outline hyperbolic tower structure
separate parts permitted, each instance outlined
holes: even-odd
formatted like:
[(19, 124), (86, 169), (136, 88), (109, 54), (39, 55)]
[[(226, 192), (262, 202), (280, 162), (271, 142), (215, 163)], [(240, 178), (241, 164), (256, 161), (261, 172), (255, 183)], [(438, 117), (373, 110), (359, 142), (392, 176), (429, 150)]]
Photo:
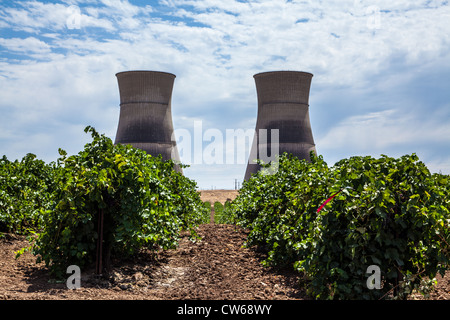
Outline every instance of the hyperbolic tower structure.
[[(255, 135), (252, 148), (254, 152), (250, 154), (245, 175), (245, 180), (249, 179), (252, 173), (256, 173), (260, 170), (260, 166), (254, 163), (254, 159), (260, 159), (260, 151), (265, 150), (267, 155), (271, 153), (273, 143), (277, 143), (271, 139), (271, 135), (272, 129), (278, 129), (278, 151), (279, 155), (285, 152), (290, 153), (300, 159), (305, 159), (310, 160), (310, 151), (316, 152), (315, 145), (312, 133), (309, 114), (309, 97), (311, 82), (313, 74), (305, 72), (293, 71), (274, 71), (259, 73), (254, 75), (257, 92), (258, 105)], [(261, 129), (266, 129), (268, 134), (266, 139), (261, 139)]]
[[(162, 155), (163, 160), (173, 159), (178, 164), (180, 160), (175, 140), (173, 136), (174, 131), (173, 126), (171, 108), (171, 100), (174, 81), (176, 76), (170, 73), (153, 71), (126, 71), (115, 74), (117, 75), (120, 97), (120, 114), (115, 144), (129, 144), (136, 148), (142, 149), (152, 156)], [(181, 170), (176, 164), (176, 170)]]

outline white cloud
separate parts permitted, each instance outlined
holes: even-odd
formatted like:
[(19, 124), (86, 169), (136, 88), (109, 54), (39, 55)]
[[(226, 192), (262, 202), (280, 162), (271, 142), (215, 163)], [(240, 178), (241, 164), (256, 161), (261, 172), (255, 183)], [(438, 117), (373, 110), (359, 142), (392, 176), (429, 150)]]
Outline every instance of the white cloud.
[(37, 53), (41, 54), (46, 53), (51, 53), (51, 47), (46, 43), (36, 38), (32, 37), (29, 37), (24, 39), (20, 38), (16, 38), (6, 39), (0, 38), (0, 46), (4, 47), (8, 50), (17, 52), (22, 53)]
[[(441, 170), (449, 172), (447, 169), (450, 163), (444, 164), (449, 155), (450, 137), (450, 128), (447, 124), (449, 113), (443, 110), (449, 107), (445, 106), (435, 112), (430, 109), (428, 115), (415, 112), (408, 113), (407, 108), (403, 108), (396, 110), (386, 110), (350, 117), (332, 127), (325, 135), (316, 141), (320, 154), (330, 155), (334, 162), (338, 157), (348, 157), (354, 155), (369, 155), (378, 156), (382, 154), (397, 156), (407, 153), (418, 153), (423, 161), (429, 162), (435, 172), (441, 164)], [(440, 118), (439, 114), (447, 113), (445, 118)], [(443, 146), (448, 146), (443, 150), (436, 152)], [(338, 155), (337, 158), (331, 155)]]
[(450, 157), (444, 157), (437, 160), (431, 160), (426, 163), (427, 166), (431, 173), (435, 173), (450, 174)]
[(19, 4), (23, 7), (21, 8), (14, 8), (8, 7), (4, 8), (0, 18), (10, 24), (13, 29), (17, 30), (21, 30), (32, 33), (36, 32), (37, 33), (40, 28), (49, 28), (57, 30), (64, 28), (68, 17), (67, 6), (60, 4), (47, 3), (47, 4), (36, 1), (25, 1)]
[[(118, 7), (111, 7), (115, 10), (98, 10), (89, 6), (86, 10), (74, 4), (48, 3), (44, 3), (37, 1), (21, 1), (20, 6), (14, 7), (4, 7), (0, 16), (0, 22), (9, 26), (14, 30), (18, 30), (32, 33), (39, 34), (41, 29), (47, 29), (55, 31), (66, 31), (70, 29), (79, 29), (91, 27), (101, 28), (110, 31), (116, 30), (114, 23), (114, 13), (116, 16), (121, 12), (117, 9), (123, 9), (125, 13), (132, 13), (130, 9), (131, 5), (120, 2), (116, 4), (122, 4)], [(104, 17), (99, 16), (99, 12), (112, 15)], [(88, 14), (83, 13), (84, 10)], [(129, 25), (132, 22), (128, 21)]]
[[(62, 140), (48, 138), (53, 135), (64, 136), (67, 145), (76, 145), (85, 125), (91, 124), (114, 138), (119, 108), (116, 72), (135, 69), (158, 70), (176, 73), (172, 104), (175, 127), (191, 128), (194, 119), (203, 119), (205, 128), (253, 129), (256, 113), (256, 92), (252, 74), (272, 70), (300, 70), (314, 73), (312, 88), (312, 111), (320, 118), (328, 117), (327, 128), (316, 118), (311, 118), (319, 153), (336, 154), (339, 148), (357, 153), (390, 151), (411, 144), (420, 149), (430, 141), (450, 146), (448, 126), (439, 120), (449, 118), (441, 102), (425, 106), (424, 93), (414, 89), (420, 82), (421, 75), (436, 74), (443, 66), (448, 67), (450, 43), (450, 34), (446, 32), (450, 14), (450, 6), (444, 1), (395, 1), (379, 0), (372, 3), (360, 0), (334, 1), (260, 1), (174, 0), (160, 1), (158, 5), (141, 7), (125, 0), (67, 0), (62, 3), (46, 3), (38, 1), (21, 1), (10, 7), (7, 3), (0, 4), (0, 47), (0, 105), (2, 134), (0, 138), (4, 152), (35, 147), (40, 136), (47, 149), (54, 144), (55, 153)], [(207, 168), (189, 171), (208, 185)], [(430, 95), (445, 95), (445, 87), (430, 87)], [(79, 17), (74, 22), (75, 29), (68, 28), (68, 19), (79, 12)], [(11, 132), (19, 132), (25, 128), (27, 133), (11, 141)], [(348, 105), (332, 100), (348, 96)], [(445, 166), (444, 157), (434, 161), (437, 165)], [(62, 134), (65, 125), (74, 128)], [(410, 104), (413, 112), (403, 114)], [(220, 169), (210, 173), (218, 178)]]

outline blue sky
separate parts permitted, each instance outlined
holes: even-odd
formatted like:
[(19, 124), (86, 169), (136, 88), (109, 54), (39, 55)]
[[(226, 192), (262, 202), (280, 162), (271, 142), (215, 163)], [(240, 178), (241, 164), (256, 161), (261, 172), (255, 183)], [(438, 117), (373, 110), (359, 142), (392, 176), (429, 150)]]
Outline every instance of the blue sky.
[[(203, 130), (217, 129), (225, 134), (226, 129), (255, 129), (257, 101), (253, 75), (260, 72), (278, 70), (295, 70), (313, 73), (310, 101), (310, 117), (317, 150), (330, 165), (341, 159), (356, 155), (371, 155), (378, 158), (382, 154), (395, 157), (416, 152), (432, 172), (450, 173), (450, 5), (448, 1), (434, 0), (398, 1), (376, 0), (287, 1), (185, 0), (140, 1), (134, 0), (98, 0), (26, 1), (0, 1), (0, 153), (11, 159), (20, 159), (29, 151), (48, 162), (57, 160), (59, 147), (71, 154), (77, 153), (90, 138), (83, 132), (84, 126), (91, 125), (114, 140), (119, 116), (119, 96), (115, 73), (128, 70), (152, 70), (170, 72), (176, 75), (172, 101), (174, 128), (192, 130), (195, 121), (202, 121)], [(234, 188), (234, 179), (243, 180), (246, 164), (193, 164), (184, 173), (197, 182), (200, 188)]]

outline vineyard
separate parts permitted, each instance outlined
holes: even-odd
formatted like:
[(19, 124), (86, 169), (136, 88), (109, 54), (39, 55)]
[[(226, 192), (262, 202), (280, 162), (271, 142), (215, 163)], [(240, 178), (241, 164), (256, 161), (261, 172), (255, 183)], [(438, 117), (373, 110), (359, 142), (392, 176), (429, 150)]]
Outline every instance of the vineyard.
[[(321, 158), (311, 153), (311, 163), (285, 154), (279, 159), (278, 170), (274, 173), (262, 172), (245, 183), (225, 216), (231, 222), (250, 230), (247, 240), (247, 246), (261, 246), (269, 255), (263, 262), (266, 266), (286, 266), (295, 270), (304, 277), (308, 295), (317, 299), (380, 299), (385, 298), (406, 299), (411, 293), (418, 291), (427, 297), (434, 284), (436, 274), (444, 275), (448, 267), (450, 252), (449, 207), (450, 177), (442, 174), (432, 174), (414, 153), (397, 159), (384, 156), (378, 159), (370, 157), (354, 157), (342, 160), (331, 167)], [(379, 267), (382, 287), (376, 290), (367, 290), (368, 266)]]
[[(323, 159), (312, 154), (310, 163), (284, 154), (278, 160), (278, 168), (274, 173), (269, 166), (246, 182), (239, 191), (212, 191), (198, 192), (196, 183), (174, 170), (174, 163), (150, 156), (138, 149), (114, 144), (110, 139), (87, 127), (93, 139), (78, 154), (69, 156), (62, 149), (56, 162), (47, 164), (29, 153), (21, 160), (10, 161), (4, 156), (0, 162), (0, 299), (261, 299), (449, 299), (448, 267), (450, 256), (450, 176), (441, 174), (432, 174), (415, 154), (396, 158), (351, 157), (329, 166)], [(78, 265), (82, 271), (82, 289), (68, 290), (65, 283), (68, 265)], [(379, 266), (382, 288), (369, 290), (367, 268), (372, 265)]]

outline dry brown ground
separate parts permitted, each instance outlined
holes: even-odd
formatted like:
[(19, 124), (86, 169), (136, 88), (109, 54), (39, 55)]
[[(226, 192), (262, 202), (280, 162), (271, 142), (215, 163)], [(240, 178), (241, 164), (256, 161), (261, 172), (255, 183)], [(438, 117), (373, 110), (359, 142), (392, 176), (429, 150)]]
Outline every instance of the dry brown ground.
[(202, 190), (204, 191), (200, 191), (200, 196), (202, 200), (202, 201), (207, 202), (207, 201), (211, 203), (212, 205), (217, 201), (223, 204), (228, 200), (232, 201), (236, 198), (238, 194), (238, 190)]
[[(182, 238), (178, 249), (162, 252), (156, 256), (144, 252), (131, 261), (113, 261), (113, 270), (108, 278), (99, 278), (93, 274), (94, 269), (82, 270), (81, 281), (81, 288), (74, 290), (68, 290), (65, 282), (58, 282), (49, 275), (43, 263), (35, 264), (35, 257), (30, 253), (26, 253), (16, 260), (14, 252), (28, 245), (24, 238), (13, 235), (9, 235), (0, 240), (0, 300), (154, 300), (207, 299), (216, 300), (220, 299), (241, 300), (245, 299), (281, 300), (307, 299), (302, 288), (298, 284), (296, 273), (270, 269), (260, 266), (263, 255), (250, 248), (242, 248), (247, 235), (246, 231), (232, 225), (205, 224), (199, 227), (198, 231), (202, 239), (196, 242), (190, 241), (186, 235)], [(438, 277), (438, 284), (431, 296), (431, 300), (450, 300), (450, 272), (444, 278)], [(212, 203), (216, 201), (225, 202), (228, 198), (233, 199), (238, 193), (233, 190), (202, 191), (202, 199)], [(416, 295), (412, 299), (418, 299), (422, 296)]]
[(156, 258), (149, 254), (143, 253), (133, 261), (124, 261), (114, 264), (113, 270), (108, 278), (104, 279), (95, 277), (93, 268), (81, 273), (81, 288), (74, 290), (67, 289), (66, 282), (57, 282), (48, 274), (44, 264), (36, 264), (33, 254), (27, 253), (16, 260), (14, 252), (27, 245), (27, 241), (20, 237), (10, 236), (0, 241), (0, 299), (15, 300), (72, 299), (70, 300), (91, 299), (140, 299), (162, 300), (187, 299), (200, 299), (204, 300), (227, 299), (243, 300), (250, 299), (298, 299), (303, 297), (302, 291), (297, 284), (295, 274), (287, 272), (278, 272), (264, 268), (260, 265), (261, 255), (253, 250), (241, 247), (247, 235), (244, 230), (228, 225), (207, 224), (198, 227), (202, 240), (195, 242), (190, 241), (187, 236), (183, 237), (178, 249), (162, 252)]

